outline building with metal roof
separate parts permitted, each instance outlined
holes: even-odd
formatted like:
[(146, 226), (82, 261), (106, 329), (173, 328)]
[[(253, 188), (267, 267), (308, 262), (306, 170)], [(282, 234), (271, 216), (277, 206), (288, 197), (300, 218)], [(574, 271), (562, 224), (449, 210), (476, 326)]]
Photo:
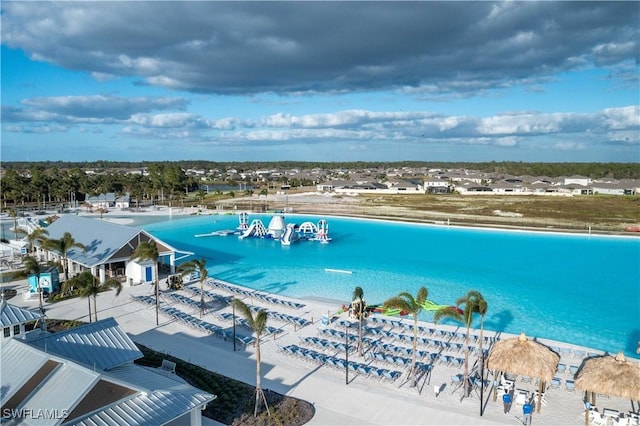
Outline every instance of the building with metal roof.
[(7, 302), (3, 294), (1, 295), (0, 308), (0, 326), (2, 329), (2, 333), (0, 336), (0, 342), (4, 343), (5, 339), (18, 338), (25, 338), (26, 334), (25, 324), (39, 320), (43, 317), (42, 313), (12, 305)]
[[(160, 264), (168, 266), (171, 273), (175, 272), (176, 260), (180, 260), (176, 255), (185, 257), (193, 253), (181, 251), (154, 237), (142, 229), (121, 225), (106, 221), (74, 215), (63, 215), (47, 227), (48, 239), (61, 239), (66, 232), (70, 233), (75, 241), (85, 246), (86, 252), (77, 247), (71, 248), (67, 253), (71, 275), (89, 270), (103, 282), (108, 278), (116, 278), (129, 285), (156, 281), (154, 264), (151, 260), (141, 261), (129, 260), (132, 254), (141, 242), (155, 242), (158, 250)], [(39, 254), (49, 260), (55, 259), (60, 260), (62, 254), (47, 250), (40, 245), (38, 249)]]
[(142, 355), (127, 335), (119, 327), (113, 318), (80, 327), (30, 342), (20, 339), (7, 339), (0, 348), (0, 374), (2, 391), (0, 395), (2, 423), (9, 425), (146, 425), (184, 424), (198, 426), (202, 424), (201, 412), (215, 397), (188, 384), (178, 376), (156, 369), (135, 365), (132, 361)]
[(70, 329), (48, 334), (42, 337), (30, 341), (31, 345), (52, 353), (72, 359), (76, 362), (90, 368), (96, 368), (102, 370), (109, 370), (117, 366), (127, 363), (131, 363), (135, 360), (143, 357), (142, 353), (135, 344), (118, 325), (115, 319), (108, 318), (97, 322), (90, 323)]

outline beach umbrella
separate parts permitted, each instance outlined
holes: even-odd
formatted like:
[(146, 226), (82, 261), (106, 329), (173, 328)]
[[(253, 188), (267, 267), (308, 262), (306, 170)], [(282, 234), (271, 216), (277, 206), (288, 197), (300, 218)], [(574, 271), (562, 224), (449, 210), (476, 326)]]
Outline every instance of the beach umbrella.
[(487, 368), (491, 370), (506, 372), (518, 375), (527, 376), (539, 379), (540, 383), (537, 405), (537, 411), (540, 411), (540, 401), (544, 383), (550, 381), (555, 375), (560, 356), (548, 347), (539, 342), (529, 339), (523, 333), (518, 337), (498, 341), (492, 347), (486, 361)]
[(640, 363), (627, 360), (621, 351), (616, 356), (608, 355), (592, 357), (585, 359), (582, 365), (576, 374), (575, 379), (575, 384), (577, 388), (584, 391), (620, 397), (636, 401), (640, 401)]

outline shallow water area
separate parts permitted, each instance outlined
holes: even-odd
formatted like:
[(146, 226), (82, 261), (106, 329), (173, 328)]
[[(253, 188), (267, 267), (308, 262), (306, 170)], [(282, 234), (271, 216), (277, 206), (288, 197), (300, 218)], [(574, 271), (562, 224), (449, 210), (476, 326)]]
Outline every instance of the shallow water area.
[[(430, 299), (441, 305), (449, 305), (472, 289), (480, 291), (488, 302), (489, 310), (484, 324), (487, 329), (556, 340), (613, 352), (621, 350), (633, 358), (640, 335), (640, 271), (636, 265), (640, 254), (640, 240), (636, 238), (478, 229), (316, 216), (284, 215), (287, 223), (316, 222), (321, 219), (328, 220), (331, 242), (301, 241), (285, 247), (275, 240), (256, 238), (239, 239), (238, 235), (195, 237), (215, 231), (236, 229), (239, 219), (233, 214), (181, 218), (141, 224), (142, 228), (175, 247), (206, 258), (210, 276), (252, 288), (292, 297), (335, 300), (337, 310), (341, 304), (350, 302), (354, 286), (361, 286), (369, 304), (380, 303), (404, 290), (415, 294), (419, 286), (427, 287)], [(267, 227), (271, 215), (250, 215), (250, 221), (258, 217)], [(421, 319), (430, 321), (433, 313), (425, 312)]]

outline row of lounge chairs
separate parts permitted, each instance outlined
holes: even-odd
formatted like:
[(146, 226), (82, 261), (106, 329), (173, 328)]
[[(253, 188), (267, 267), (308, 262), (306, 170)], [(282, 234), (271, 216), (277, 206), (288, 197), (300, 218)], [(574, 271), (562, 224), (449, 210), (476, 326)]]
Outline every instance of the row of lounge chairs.
[[(412, 359), (383, 352), (368, 352), (367, 357), (373, 360), (382, 362), (396, 366), (403, 367), (411, 367), (412, 363)], [(418, 371), (429, 372), (434, 364), (429, 363), (425, 363), (420, 361), (416, 361), (416, 367)]]
[(172, 318), (195, 329), (212, 334), (225, 340), (229, 337), (227, 332), (222, 328), (214, 324), (205, 321), (172, 307), (165, 307), (160, 307), (160, 311)]
[[(234, 317), (233, 313), (224, 312), (218, 313), (215, 315), (222, 320), (227, 321), (233, 321)], [(266, 325), (264, 330), (267, 335), (270, 335), (282, 333), (283, 331), (282, 329)], [(240, 317), (236, 315), (235, 318), (236, 324), (240, 325), (247, 328), (251, 329), (251, 327), (245, 318)]]
[[(367, 344), (372, 349), (369, 356), (381, 361), (403, 366), (409, 365), (412, 361), (403, 357), (409, 357), (413, 355), (413, 348), (396, 345), (392, 343), (374, 339), (370, 337), (364, 336), (363, 343)], [(458, 367), (463, 365), (464, 359), (444, 353), (429, 352), (425, 350), (417, 350), (416, 355), (417, 359), (428, 360), (427, 365), (431, 366), (436, 362), (451, 366)], [(342, 331), (328, 328), (319, 329), (322, 334), (339, 339), (344, 342), (346, 334)], [(349, 341), (354, 343), (354, 349), (358, 338), (355, 334), (348, 334)]]
[[(422, 337), (418, 337), (417, 344), (434, 349), (438, 351), (463, 352), (465, 349), (465, 345), (461, 343), (452, 342), (440, 340), (434, 338)], [(370, 334), (394, 341), (400, 342), (413, 343), (414, 339), (415, 339), (413, 335), (398, 333), (390, 331), (386, 331), (375, 328), (365, 328), (365, 334)], [(479, 347), (474, 344), (468, 346), (471, 353), (479, 354)], [(483, 349), (484, 353), (488, 353), (488, 347)], [(369, 343), (373, 344), (373, 340), (369, 340)]]
[(353, 342), (358, 340), (358, 336), (354, 334), (349, 334), (348, 337), (346, 333), (342, 331), (333, 329), (331, 328), (322, 328), (324, 329), (319, 329), (322, 334), (340, 339), (344, 340), (348, 338), (350, 342)]
[[(219, 326), (202, 320), (173, 307), (163, 306), (159, 309), (164, 314), (180, 322), (195, 329), (209, 333), (226, 340), (231, 337), (231, 333)], [(245, 346), (255, 343), (255, 338), (254, 337), (236, 333), (236, 340)], [(140, 295), (142, 296), (132, 296), (134, 300), (135, 300), (146, 305), (155, 305), (155, 298), (150, 296)]]
[(351, 371), (361, 374), (366, 377), (394, 382), (403, 374), (399, 371), (386, 369), (373, 366), (362, 363), (351, 361), (347, 362), (345, 359), (325, 354), (301, 347), (297, 345), (287, 345), (281, 349), (287, 354), (297, 356), (305, 360), (343, 370), (347, 368)]
[[(220, 302), (225, 304), (229, 304), (231, 300), (231, 297), (226, 297), (210, 291), (204, 290), (204, 293), (206, 297), (214, 301)], [(200, 296), (200, 288), (195, 285), (192, 285), (183, 287), (192, 295)]]
[[(435, 336), (440, 338), (440, 340), (444, 339), (455, 340), (462, 342), (466, 341), (467, 334), (462, 332), (450, 331), (437, 328), (418, 325), (417, 328), (418, 334), (421, 334), (425, 336)], [(415, 327), (414, 324), (398, 320), (394, 320), (381, 317), (371, 316), (366, 320), (374, 324), (379, 324), (385, 326), (390, 326), (392, 331), (396, 328), (413, 332)], [(500, 339), (494, 336), (483, 336), (483, 343), (490, 344)], [(469, 334), (469, 340), (475, 343), (479, 343), (480, 339), (480, 335)]]
[[(347, 345), (343, 342), (337, 342), (325, 339), (309, 336), (311, 337), (307, 337), (301, 338), (302, 343), (313, 345), (325, 350), (329, 349), (343, 352), (347, 352)], [(351, 352), (358, 348), (354, 345), (350, 345), (348, 349)]]
[(298, 309), (304, 307), (305, 305), (300, 303), (274, 297), (269, 294), (255, 291), (250, 291), (239, 287), (233, 286), (218, 280), (210, 279), (207, 282), (211, 287), (224, 290), (231, 293), (245, 297), (255, 298), (262, 301), (273, 304)]
[(583, 349), (560, 346), (556, 346), (552, 345), (550, 349), (557, 353), (563, 359), (571, 358), (578, 360), (582, 360), (585, 358), (605, 355), (607, 353), (595, 352), (587, 351)]
[(193, 308), (200, 309), (200, 302), (192, 299), (181, 294), (175, 293), (166, 293), (165, 296), (170, 299), (171, 299), (176, 302), (186, 305)]
[(296, 327), (303, 327), (312, 323), (308, 320), (307, 319), (282, 313), (275, 311), (268, 311), (268, 316), (274, 318), (283, 322), (292, 324)]

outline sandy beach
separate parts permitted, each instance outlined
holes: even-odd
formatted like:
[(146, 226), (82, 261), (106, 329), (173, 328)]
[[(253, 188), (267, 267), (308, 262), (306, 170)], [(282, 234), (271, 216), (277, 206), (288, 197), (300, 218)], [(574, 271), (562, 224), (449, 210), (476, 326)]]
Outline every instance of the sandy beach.
[[(245, 302), (286, 316), (304, 319), (308, 324), (302, 327), (272, 318), (268, 323), (280, 331), (263, 337), (262, 344), (262, 387), (312, 402), (317, 412), (309, 425), (417, 425), (520, 424), (522, 417), (522, 406), (515, 403), (508, 414), (504, 414), (501, 396), (493, 401), (493, 377), (489, 375), (490, 384), (484, 392), (482, 403), (484, 414), (480, 416), (480, 394), (473, 389), (470, 397), (464, 398), (461, 387), (451, 378), (463, 372), (463, 367), (452, 363), (433, 362), (430, 373), (420, 378), (418, 387), (411, 387), (405, 373), (409, 368), (374, 359), (376, 350), (372, 343), (361, 358), (356, 352), (349, 352), (349, 360), (400, 372), (402, 376), (392, 381), (350, 371), (346, 379), (344, 370), (287, 353), (283, 348), (293, 345), (340, 358), (345, 356), (345, 351), (311, 345), (309, 337), (338, 343), (344, 341), (325, 331), (357, 333), (357, 328), (347, 329), (343, 322), (348, 320), (346, 313), (336, 316), (330, 324), (323, 324), (322, 316), (336, 311), (336, 306), (320, 299), (298, 300), (273, 294), (278, 299), (297, 303), (304, 306), (296, 308), (247, 294), (243, 296)], [(235, 352), (232, 342), (187, 325), (161, 312), (159, 327), (155, 323), (155, 306), (139, 301), (141, 296), (153, 297), (153, 287), (145, 284), (125, 288), (117, 298), (114, 291), (99, 294), (97, 302), (99, 318), (114, 317), (135, 342), (180, 358), (219, 373), (255, 385), (255, 353), (252, 345), (245, 347), (238, 344)], [(533, 425), (584, 425), (584, 409), (581, 391), (566, 389), (565, 382), (574, 378), (569, 366), (578, 367), (588, 353), (597, 351), (577, 346), (541, 340), (545, 344), (562, 348), (560, 363), (568, 367), (566, 372), (558, 372), (556, 376), (563, 380), (558, 388), (548, 389), (540, 412), (533, 415)], [(375, 316), (379, 321), (367, 320), (367, 326), (371, 328), (365, 335), (377, 344), (386, 344), (406, 350), (412, 347), (401, 336), (412, 334), (403, 325), (381, 322), (382, 317)], [(46, 305), (48, 318), (87, 320), (87, 304), (85, 299), (72, 299)], [(422, 333), (418, 349), (427, 353), (436, 352), (428, 340), (446, 340), (452, 343), (460, 343), (454, 333), (465, 332), (463, 328), (421, 323), (424, 328), (439, 331)], [(181, 290), (169, 293), (162, 283), (161, 306), (174, 308), (194, 317), (199, 317), (199, 309), (169, 296), (174, 293), (194, 301), (198, 300), (197, 291)], [(203, 320), (231, 331), (231, 322), (224, 319), (231, 309), (212, 302)], [(614, 397), (598, 396), (597, 407), (602, 411), (607, 408), (626, 413), (633, 407), (629, 401)], [(170, 209), (161, 208), (127, 215), (150, 215), (175, 216), (199, 214), (196, 208)], [(19, 294), (8, 303), (35, 309), (37, 302), (23, 300), (20, 293), (27, 288), (26, 281), (4, 283), (4, 288), (15, 288)], [(220, 296), (231, 296), (236, 288), (231, 282), (216, 286), (205, 286), (207, 291)], [(127, 225), (134, 222), (123, 212), (112, 211), (101, 219)], [(532, 393), (537, 386), (518, 377), (514, 388)], [(453, 347), (447, 352), (453, 358), (464, 358), (464, 351)], [(487, 337), (504, 339), (515, 336), (484, 331)], [(478, 362), (478, 355), (470, 355), (470, 367)], [(250, 336), (250, 331), (239, 327), (237, 331)], [(413, 324), (412, 318), (404, 318), (401, 323)], [(96, 214), (78, 213), (99, 218)]]

